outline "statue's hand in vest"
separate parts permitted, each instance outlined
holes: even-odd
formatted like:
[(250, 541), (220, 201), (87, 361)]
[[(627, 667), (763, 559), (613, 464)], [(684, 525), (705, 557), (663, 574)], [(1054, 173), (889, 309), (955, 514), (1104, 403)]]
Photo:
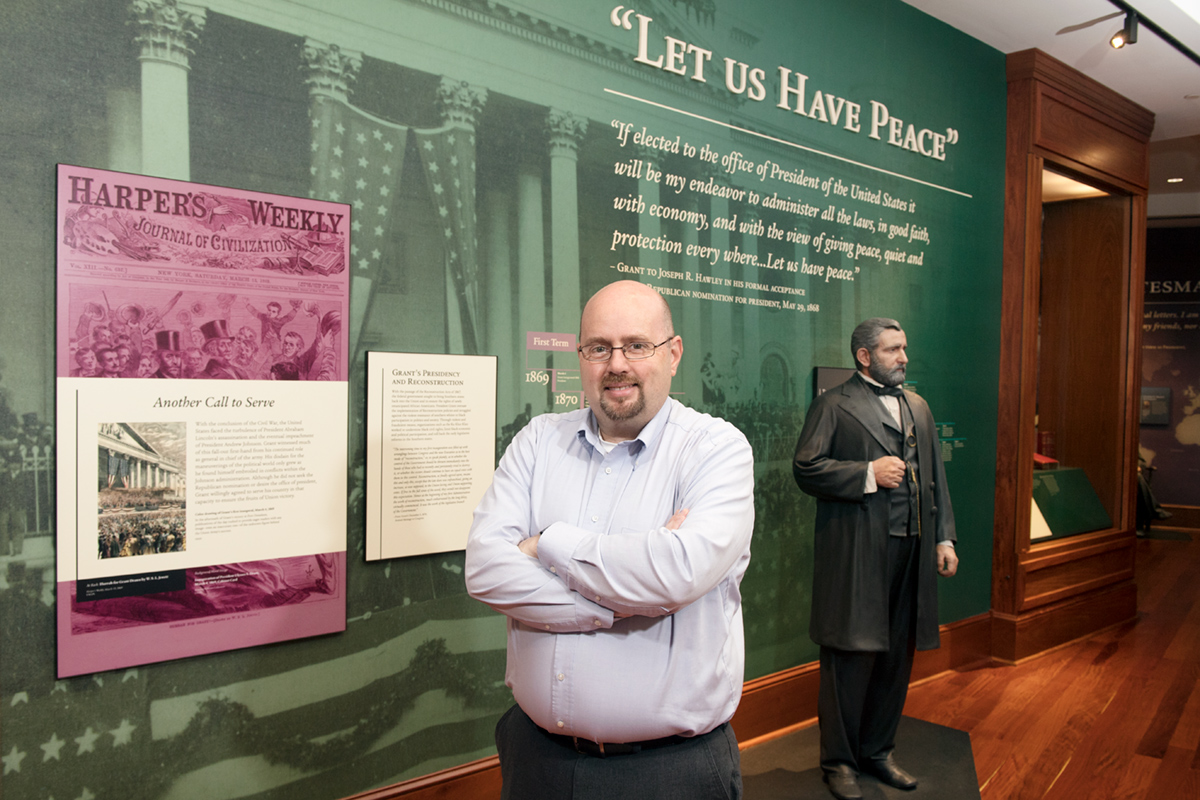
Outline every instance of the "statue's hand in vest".
[(907, 471), (907, 465), (902, 459), (892, 456), (884, 456), (870, 463), (874, 472), (876, 484), (881, 487), (891, 489), (897, 488), (904, 479)]

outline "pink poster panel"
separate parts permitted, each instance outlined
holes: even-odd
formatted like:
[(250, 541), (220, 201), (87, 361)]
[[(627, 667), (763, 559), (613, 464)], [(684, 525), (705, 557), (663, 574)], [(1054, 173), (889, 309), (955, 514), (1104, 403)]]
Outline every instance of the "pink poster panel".
[(342, 326), (349, 308), (350, 207), (339, 204), (59, 164), (57, 188), (58, 563), (57, 608), (60, 676), (82, 674), (339, 631), (345, 628), (345, 500), (348, 349)]

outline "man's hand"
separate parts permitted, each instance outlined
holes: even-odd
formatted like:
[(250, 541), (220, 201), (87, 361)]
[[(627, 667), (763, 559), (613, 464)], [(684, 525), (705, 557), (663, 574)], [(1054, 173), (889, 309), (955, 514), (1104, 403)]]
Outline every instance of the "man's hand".
[(953, 577), (956, 573), (959, 561), (953, 546), (948, 544), (939, 544), (936, 548), (936, 562), (938, 574), (944, 577)]
[(904, 460), (894, 456), (884, 456), (872, 462), (873, 469), (877, 485), (887, 489), (897, 488), (905, 478), (907, 466)]
[(536, 560), (538, 557), (538, 542), (541, 534), (536, 534), (521, 541), (518, 545), (519, 551)]

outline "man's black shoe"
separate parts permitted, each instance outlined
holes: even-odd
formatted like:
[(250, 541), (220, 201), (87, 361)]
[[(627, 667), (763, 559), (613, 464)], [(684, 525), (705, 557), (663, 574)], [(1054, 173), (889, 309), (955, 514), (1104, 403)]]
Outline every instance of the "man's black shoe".
[(858, 783), (856, 773), (848, 765), (838, 764), (833, 771), (824, 772), (824, 778), (832, 794), (840, 800), (860, 800), (863, 796)]
[(894, 756), (890, 753), (885, 759), (869, 761), (869, 772), (881, 781), (893, 787), (905, 790), (915, 789), (918, 784), (918, 780), (895, 764)]

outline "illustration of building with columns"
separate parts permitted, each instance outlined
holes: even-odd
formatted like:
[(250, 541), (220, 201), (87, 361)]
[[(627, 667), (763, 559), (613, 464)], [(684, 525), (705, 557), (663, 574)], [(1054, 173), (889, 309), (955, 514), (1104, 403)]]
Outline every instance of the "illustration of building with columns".
[[(185, 494), (185, 477), (181, 466), (158, 452), (128, 423), (107, 423), (100, 426), (98, 448), (98, 482), (101, 489), (106, 488), (110, 454), (129, 460), (129, 489), (161, 489), (174, 496), (182, 498)], [(113, 488), (122, 488), (119, 478)]]

